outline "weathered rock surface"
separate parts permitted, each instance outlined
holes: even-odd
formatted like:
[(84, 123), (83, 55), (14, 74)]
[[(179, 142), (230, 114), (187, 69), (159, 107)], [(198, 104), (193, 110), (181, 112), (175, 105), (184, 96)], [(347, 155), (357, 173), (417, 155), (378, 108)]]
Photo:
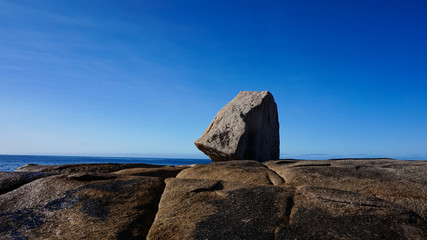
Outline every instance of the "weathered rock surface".
[(264, 164), (280, 175), (288, 185), (295, 186), (307, 185), (331, 188), (361, 193), (369, 196), (373, 196), (393, 202), (412, 210), (427, 220), (427, 161), (402, 161), (390, 159), (372, 159), (354, 160), (349, 159), (345, 160), (303, 161), (270, 161)]
[(279, 158), (279, 127), (277, 107), (273, 97), (268, 91), (259, 92), (247, 91), (241, 91), (235, 98), (219, 111), (217, 115), (200, 138), (195, 141), (197, 148), (209, 156), (212, 161), (243, 160), (243, 159), (250, 160), (264, 161)]
[(170, 167), (166, 166), (114, 164), (98, 165), (28, 166), (23, 168), (31, 172), (0, 173), (0, 189), (5, 189), (0, 195), (0, 239), (145, 239), (215, 239), (421, 239), (427, 239), (427, 161), (403, 161), (388, 159), (368, 159), (360, 160), (348, 159), (344, 160), (310, 161), (306, 160), (275, 160), (262, 163), (245, 160), (218, 162), (202, 165)]
[(178, 167), (170, 166), (163, 166), (165, 167), (144, 168), (129, 168), (113, 172), (111, 174), (122, 175), (145, 176), (149, 176), (165, 178), (169, 178), (174, 177), (183, 170), (187, 168), (189, 168), (189, 166), (176, 166)]
[(37, 179), (40, 178), (45, 177), (50, 175), (50, 174), (34, 172), (4, 172), (0, 172), (0, 194), (2, 194), (13, 190), (27, 183)]
[(159, 211), (146, 239), (270, 239), (274, 239), (276, 229), (282, 224), (286, 224), (289, 220), (289, 215), (292, 202), (293, 188), (285, 186), (279, 187), (269, 186), (249, 185), (236, 182), (232, 182), (209, 180), (179, 179), (167, 179), (166, 188), (159, 205)]
[(128, 176), (122, 177), (110, 176), (110, 180), (105, 176), (100, 180), (93, 180), (97, 177), (88, 178), (88, 174), (78, 174), (69, 177), (65, 175), (51, 176), (35, 180), (13, 191), (0, 195), (0, 239), (142, 239), (146, 236), (157, 210), (157, 205), (164, 187), (164, 183), (160, 178)]
[[(425, 239), (427, 235), (427, 222), (407, 204), (380, 198), (370, 192), (360, 193), (358, 189), (366, 187), (366, 178), (379, 182), (397, 179), (393, 175), (397, 170), (389, 172), (390, 167), (396, 164), (400, 166), (400, 175), (407, 175), (413, 181), (405, 183), (407, 188), (415, 182), (423, 183), (422, 173), (426, 174), (427, 168), (422, 169), (423, 164), (418, 162), (417, 166), (407, 165), (404, 161), (388, 160), (366, 160), (364, 167), (372, 169), (362, 170), (363, 174), (352, 172), (350, 168), (360, 172), (362, 162), (357, 160), (339, 161), (270, 161), (263, 164), (278, 171), (285, 181), (280, 185), (269, 185), (265, 173), (254, 161), (231, 161), (198, 166), (184, 170), (177, 175), (177, 179), (167, 179), (167, 184), (159, 206), (159, 211), (148, 235), (148, 239)], [(407, 198), (420, 200), (421, 205), (426, 203), (425, 194), (416, 192), (419, 186)], [(314, 169), (322, 168), (317, 176)], [(336, 169), (335, 164), (340, 164), (341, 169)], [(341, 191), (341, 184), (348, 187)], [(393, 192), (401, 189), (391, 188)], [(387, 166), (384, 169), (377, 166)], [(302, 180), (296, 182), (294, 178)], [(317, 180), (323, 184), (316, 184)], [(308, 178), (312, 181), (303, 181)], [(257, 176), (252, 178), (251, 174)]]
[(269, 169), (260, 163), (256, 161), (238, 160), (240, 161), (235, 161), (219, 162), (203, 165), (197, 165), (191, 168), (186, 169), (180, 172), (177, 176), (177, 178), (197, 179), (220, 180), (253, 184), (263, 184), (272, 185), (270, 184), (278, 185), (283, 183), (283, 179), (279, 176), (273, 171)]
[(282, 225), (278, 231), (275, 239), (403, 239), (425, 239), (427, 236), (427, 224), (422, 218), (412, 211), (403, 207), (378, 198), (373, 197), (351, 192), (319, 187), (302, 186), (297, 188), (296, 192), (293, 198), (294, 204), (290, 217), (290, 224), (286, 225)]

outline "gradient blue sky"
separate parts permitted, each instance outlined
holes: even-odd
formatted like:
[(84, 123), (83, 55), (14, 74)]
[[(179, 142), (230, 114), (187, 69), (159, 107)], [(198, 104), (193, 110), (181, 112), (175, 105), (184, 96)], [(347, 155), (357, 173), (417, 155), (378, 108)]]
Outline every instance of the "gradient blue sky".
[(392, 1), (388, 0), (364, 1), (316, 1), (92, 1), (2, 0), (0, 6), (0, 154), (115, 155), (177, 157), (204, 157), (192, 143), (200, 136), (219, 110), (241, 90), (269, 90), (277, 100), (279, 114), (282, 157), (312, 158), (389, 156), (398, 158), (427, 159), (427, 1)]

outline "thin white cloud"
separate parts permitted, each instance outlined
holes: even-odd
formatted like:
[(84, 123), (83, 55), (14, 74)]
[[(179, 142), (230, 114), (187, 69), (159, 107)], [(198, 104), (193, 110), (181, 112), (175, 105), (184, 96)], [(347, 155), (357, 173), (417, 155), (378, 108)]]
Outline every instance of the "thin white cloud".
[(56, 24), (69, 25), (84, 27), (95, 27), (98, 25), (89, 18), (85, 18), (81, 16), (77, 17), (72, 17), (58, 14), (53, 12), (42, 10), (41, 8), (29, 7), (24, 5), (19, 1), (0, 1), (0, 16), (9, 20), (20, 21), (24, 18), (38, 19), (38, 21), (48, 21)]

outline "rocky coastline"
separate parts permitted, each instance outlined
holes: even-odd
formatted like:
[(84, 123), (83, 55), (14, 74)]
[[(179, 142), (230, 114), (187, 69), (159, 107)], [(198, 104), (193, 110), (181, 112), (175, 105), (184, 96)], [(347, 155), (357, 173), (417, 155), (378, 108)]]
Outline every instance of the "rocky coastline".
[(180, 166), (165, 166), (142, 164), (86, 164), (47, 166), (26, 165), (13, 172), (0, 172), (0, 239), (7, 239), (427, 239), (427, 161), (405, 161), (389, 159), (352, 159), (315, 161), (290, 159), (261, 162), (247, 160), (218, 162), (209, 164)]
[(195, 144), (202, 151), (212, 159), (213, 163), (199, 165), (167, 166), (143, 164), (83, 164), (51, 166), (30, 164), (19, 168), (14, 172), (0, 172), (0, 238), (13, 240), (34, 239), (148, 239), (152, 240), (211, 239), (257, 239), (261, 240), (304, 239), (427, 239), (427, 161), (403, 161), (391, 159), (348, 159), (316, 161), (287, 159), (277, 160), (279, 153), (279, 126), (277, 108), (272, 95), (267, 91), (260, 92), (242, 91), (222, 109)]

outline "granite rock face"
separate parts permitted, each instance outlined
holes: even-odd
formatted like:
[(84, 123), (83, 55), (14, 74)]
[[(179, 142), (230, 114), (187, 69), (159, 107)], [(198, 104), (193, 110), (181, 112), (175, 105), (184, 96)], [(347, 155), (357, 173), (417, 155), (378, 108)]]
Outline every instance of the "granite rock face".
[(51, 175), (47, 173), (35, 172), (0, 172), (0, 194), (2, 194), (13, 190), (20, 187), (21, 186), (39, 178), (45, 177)]
[[(167, 179), (165, 190), (159, 205), (159, 210), (148, 235), (148, 239), (328, 239), (427, 239), (427, 223), (423, 216), (423, 207), (427, 202), (427, 185), (417, 185), (426, 180), (421, 175), (427, 173), (426, 161), (412, 162), (383, 159), (374, 160), (312, 161), (283, 160), (269, 161), (264, 163), (271, 171), (276, 172), (285, 180), (272, 185), (272, 181), (266, 181), (268, 173), (253, 161), (229, 161), (197, 166), (183, 170), (175, 179)], [(407, 201), (400, 201), (374, 192), (381, 187), (390, 195), (405, 197)], [(401, 192), (402, 187), (385, 186), (400, 178), (408, 189), (415, 188)], [(415, 201), (419, 206), (419, 212), (409, 200)], [(359, 190), (370, 187), (374, 188), (373, 192)]]
[(275, 239), (402, 239), (425, 239), (427, 233), (425, 220), (411, 210), (384, 200), (374, 197), (347, 191), (343, 191), (330, 188), (307, 186), (299, 186), (296, 190), (293, 196), (294, 205), (291, 211), (289, 224), (281, 226), (278, 230)]
[(238, 182), (217, 181), (213, 180), (178, 179), (168, 179), (166, 182), (167, 186), (159, 205), (159, 211), (149, 233), (147, 239), (240, 239), (274, 239), (275, 229), (289, 221), (289, 210), (292, 206), (293, 187), (284, 186), (280, 187), (252, 185)]
[(191, 168), (186, 169), (182, 171), (176, 176), (177, 178), (196, 179), (219, 180), (244, 183), (255, 184), (278, 185), (282, 184), (284, 182), (282, 178), (277, 174), (260, 163), (260, 162), (244, 160), (240, 160), (234, 161), (219, 162), (203, 165), (197, 165)]
[(270, 161), (264, 164), (280, 175), (288, 185), (295, 186), (307, 185), (312, 186), (324, 187), (359, 193), (380, 198), (398, 204), (415, 212), (427, 220), (427, 161), (401, 161), (390, 159), (361, 159), (357, 160), (349, 159), (342, 159), (344, 160), (302, 161), (291, 162), (282, 160), (276, 161)]
[(70, 176), (64, 175), (51, 176), (35, 180), (13, 191), (0, 195), (0, 239), (7, 239), (142, 239), (146, 236), (157, 211), (157, 206), (164, 187), (164, 182), (160, 178), (128, 176), (118, 177), (111, 175), (109, 179), (106, 175), (99, 177), (86, 174), (75, 174)]
[[(321, 161), (299, 160), (274, 160), (261, 163), (257, 161), (244, 160), (217, 162), (209, 164), (177, 167), (133, 164), (119, 164), (43, 166), (31, 165), (11, 173), (0, 172), (0, 239), (150, 239), (154, 240), (173, 239), (383, 239), (427, 239), (427, 161), (403, 161), (388, 159), (347, 159)], [(22, 173), (24, 169), (34, 171)], [(40, 173), (35, 169), (45, 170)]]
[(219, 111), (214, 119), (200, 138), (195, 141), (197, 148), (209, 156), (212, 161), (244, 160), (250, 160), (265, 161), (279, 158), (279, 127), (277, 107), (273, 97), (270, 92), (266, 91), (259, 92), (249, 91), (241, 91), (235, 98)]

